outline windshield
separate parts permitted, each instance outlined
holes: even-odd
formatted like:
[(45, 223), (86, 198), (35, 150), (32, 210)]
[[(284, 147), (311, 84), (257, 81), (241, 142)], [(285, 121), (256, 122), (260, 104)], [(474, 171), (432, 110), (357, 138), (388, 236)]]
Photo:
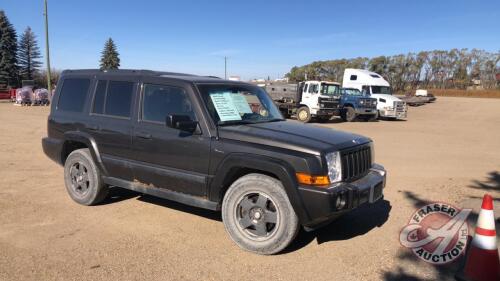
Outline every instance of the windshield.
[(339, 85), (335, 84), (333, 84), (321, 83), (321, 94), (324, 95), (338, 95), (339, 91)]
[(343, 88), (342, 90), (342, 94), (344, 95), (361, 96), (363, 95), (361, 91), (357, 89), (351, 88)]
[(373, 95), (374, 94), (385, 94), (392, 95), (391, 88), (386, 86), (371, 86)]
[(250, 124), (279, 121), (284, 120), (280, 112), (276, 107), (273, 101), (263, 89), (248, 85), (216, 84), (202, 84), (197, 86), (203, 98), (209, 112), (215, 123), (221, 125)]

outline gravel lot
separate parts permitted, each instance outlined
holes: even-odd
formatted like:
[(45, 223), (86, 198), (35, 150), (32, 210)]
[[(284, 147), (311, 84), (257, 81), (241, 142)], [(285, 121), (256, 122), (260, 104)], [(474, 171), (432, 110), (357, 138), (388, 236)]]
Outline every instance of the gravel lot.
[(475, 224), (481, 196), (488, 190), (495, 198), (497, 219), (500, 214), (500, 99), (448, 98), (440, 97), (436, 103), (410, 109), (408, 121), (391, 121), (343, 123), (333, 122), (322, 126), (359, 133), (371, 137), (376, 143), (376, 160), (387, 168), (389, 177), (384, 200), (372, 206), (360, 208), (328, 226), (311, 233), (301, 232), (296, 241), (283, 253), (273, 256), (260, 256), (241, 251), (226, 234), (219, 213), (188, 207), (172, 202), (118, 189), (113, 189), (111, 198), (103, 205), (92, 207), (81, 206), (71, 201), (64, 188), (62, 168), (48, 159), (42, 152), (40, 139), (46, 134), (46, 117), (49, 111), (47, 107), (15, 107), (8, 103), (0, 103), (0, 221), (0, 280), (252, 280), (268, 278), (275, 280), (451, 280), (458, 264), (436, 267), (420, 262), (398, 243), (399, 232), (416, 207), (428, 201), (440, 201), (476, 209), (470, 220)]

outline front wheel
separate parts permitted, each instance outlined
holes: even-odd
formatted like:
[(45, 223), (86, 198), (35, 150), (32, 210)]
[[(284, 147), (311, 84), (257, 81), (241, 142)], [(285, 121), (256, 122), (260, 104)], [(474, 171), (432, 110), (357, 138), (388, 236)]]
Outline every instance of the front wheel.
[(350, 106), (348, 106), (344, 108), (342, 116), (341, 116), (344, 121), (350, 122), (354, 121), (357, 117), (357, 115), (354, 108)]
[(296, 113), (297, 119), (302, 122), (307, 123), (311, 121), (311, 116), (309, 108), (307, 106), (303, 106), (299, 108)]
[(268, 255), (278, 253), (290, 244), (295, 237), (299, 229), (299, 225), (298, 218), (293, 209), (289, 201), (283, 186), (280, 181), (270, 176), (259, 174), (249, 174), (240, 178), (233, 183), (225, 194), (222, 206), (222, 218), (227, 232), (233, 241), (240, 247), (245, 250), (259, 254)]

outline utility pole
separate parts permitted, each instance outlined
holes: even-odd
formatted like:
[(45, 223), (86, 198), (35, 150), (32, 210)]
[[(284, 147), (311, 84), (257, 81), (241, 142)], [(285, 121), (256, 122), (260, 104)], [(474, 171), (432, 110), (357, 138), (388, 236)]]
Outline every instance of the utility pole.
[(46, 61), (47, 73), (47, 84), (49, 95), (50, 95), (52, 91), (51, 78), (50, 56), (49, 47), (49, 42), (48, 23), (48, 17), (47, 0), (44, 0), (44, 9), (45, 23), (45, 27), (46, 47)]
[(225, 78), (223, 79), (227, 80), (227, 56), (224, 56), (224, 61), (225, 67), (224, 65), (225, 69), (225, 77), (224, 75)]

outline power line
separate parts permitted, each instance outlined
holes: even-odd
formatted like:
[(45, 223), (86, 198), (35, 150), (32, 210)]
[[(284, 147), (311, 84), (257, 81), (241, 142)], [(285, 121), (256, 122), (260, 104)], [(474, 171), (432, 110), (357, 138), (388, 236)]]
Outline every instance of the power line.
[(47, 0), (44, 0), (44, 9), (45, 23), (45, 27), (46, 47), (46, 53), (47, 79), (47, 88), (50, 95), (51, 92), (51, 72), (50, 61), (49, 42), (48, 23), (48, 15)]

